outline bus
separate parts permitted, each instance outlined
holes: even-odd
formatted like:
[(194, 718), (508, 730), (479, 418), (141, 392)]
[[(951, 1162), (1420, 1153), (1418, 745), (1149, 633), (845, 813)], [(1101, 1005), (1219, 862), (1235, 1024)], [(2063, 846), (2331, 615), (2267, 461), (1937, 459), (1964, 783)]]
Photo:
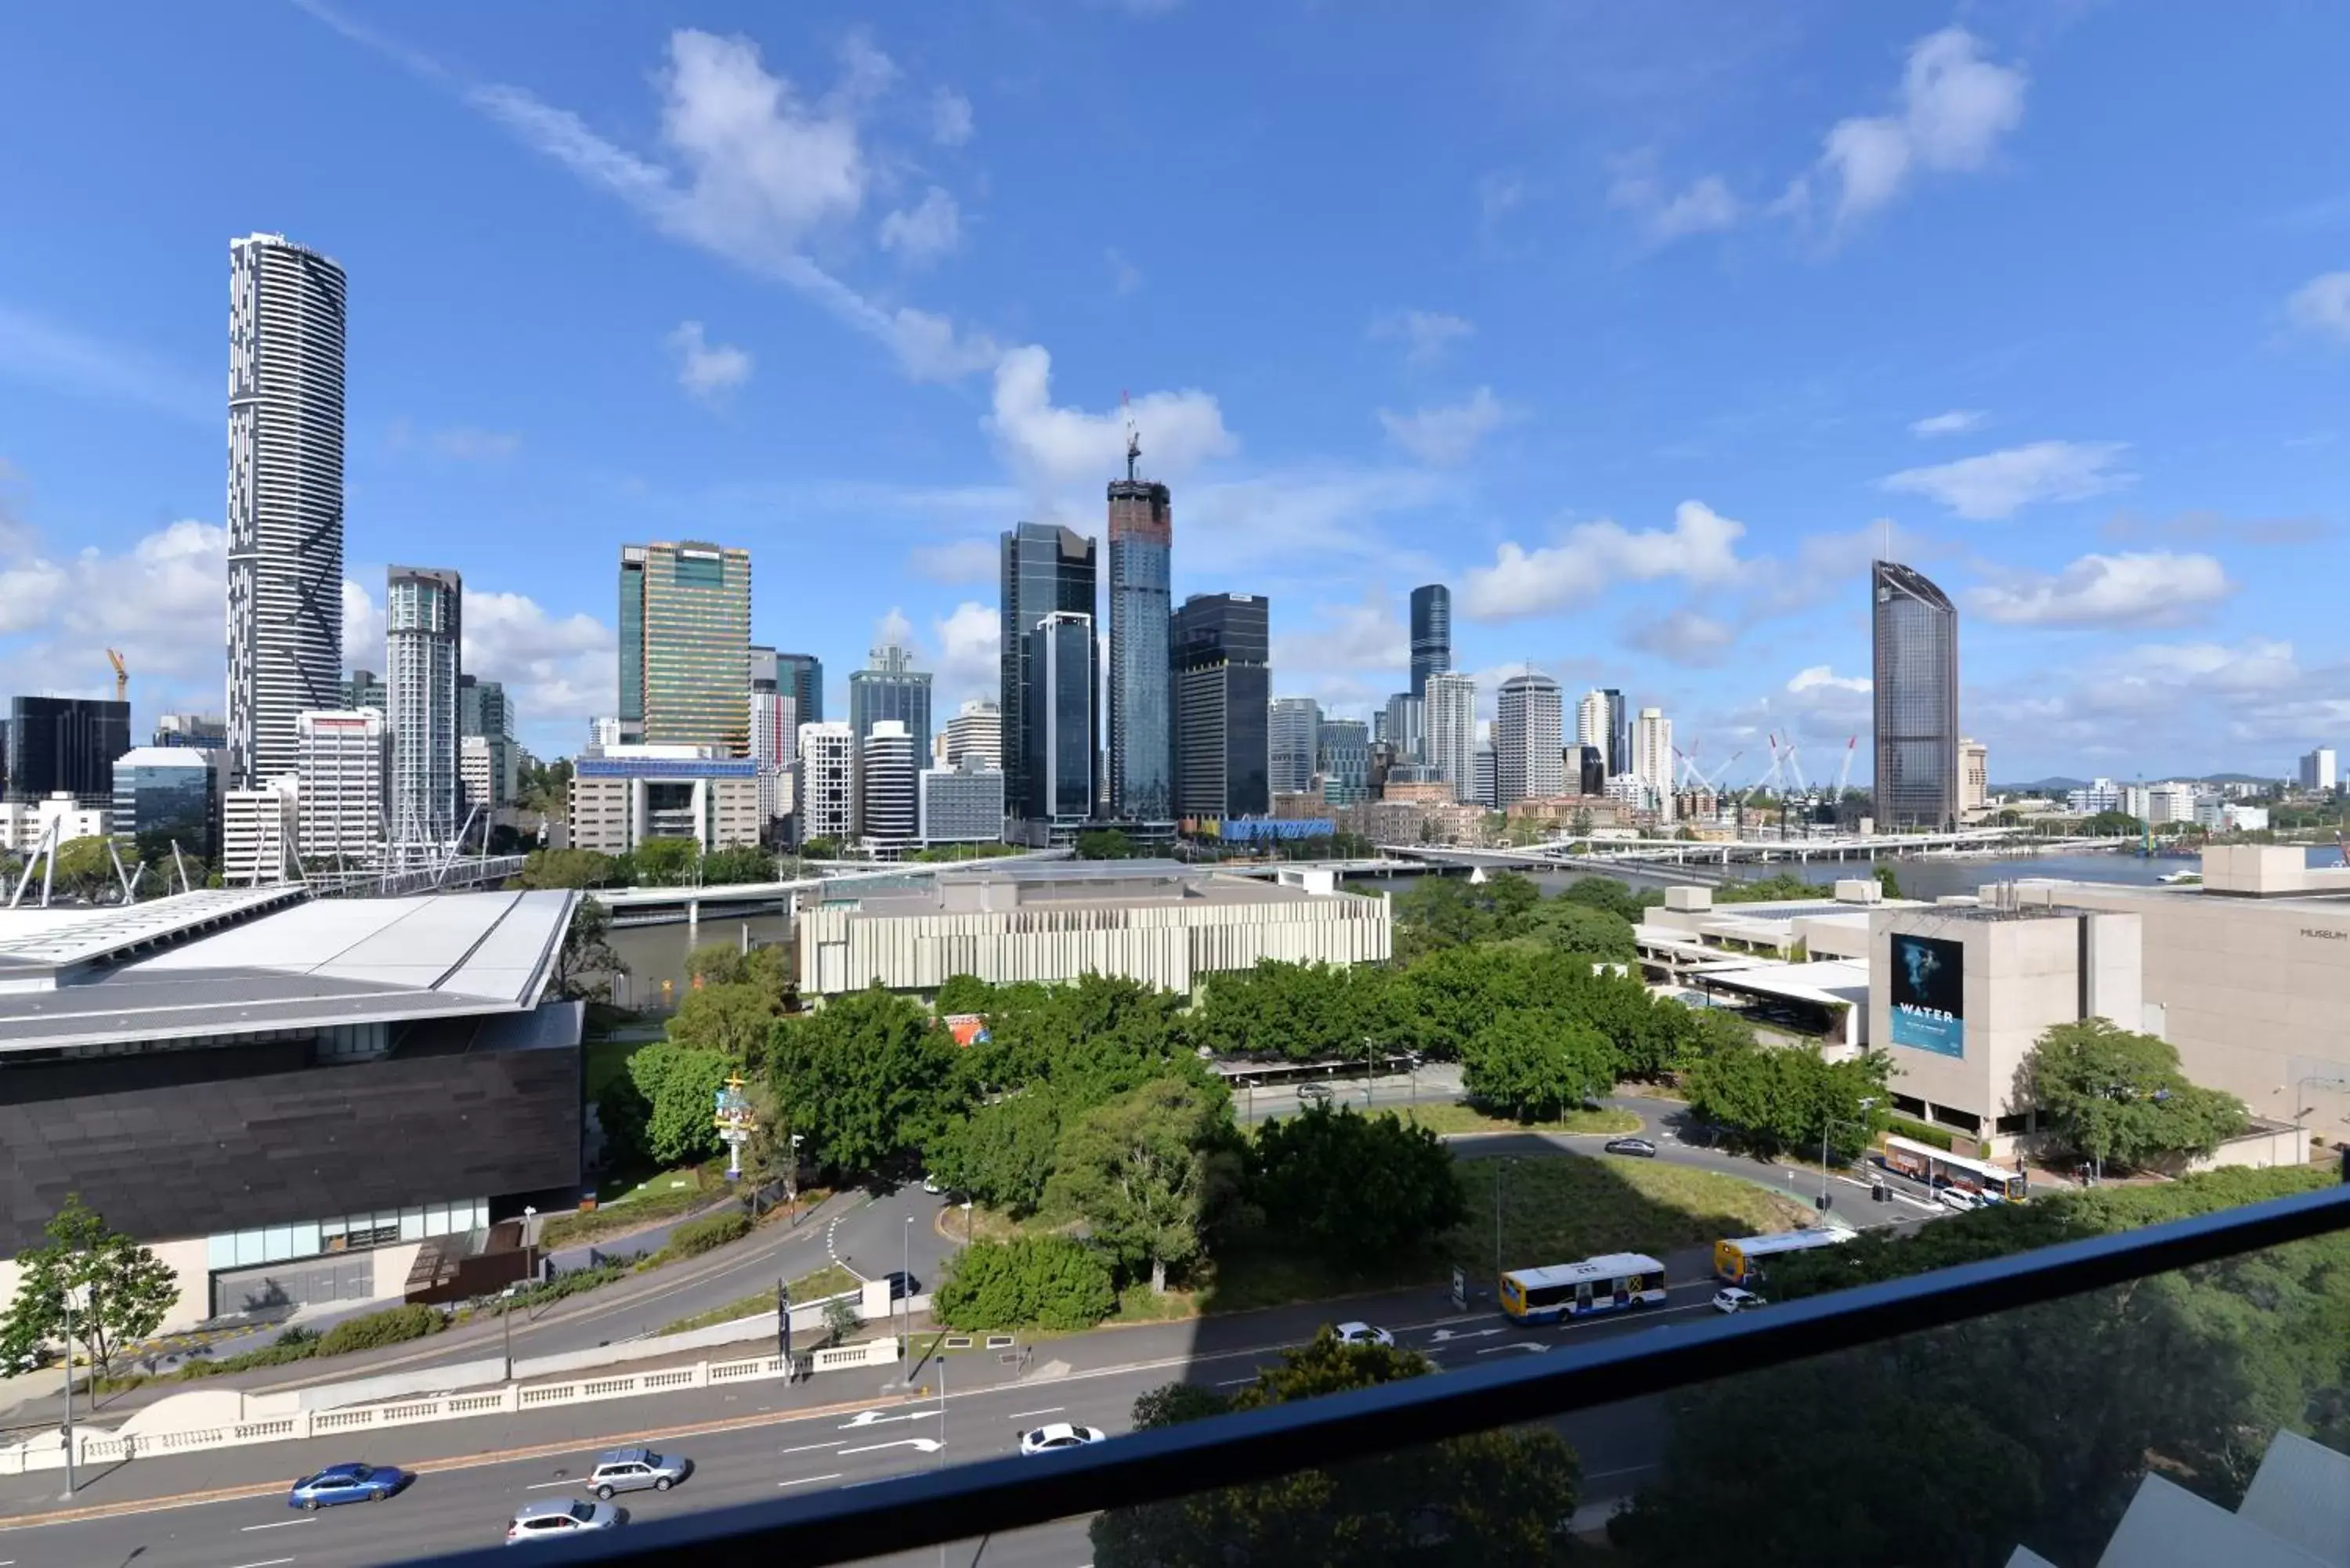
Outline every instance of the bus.
[(1840, 1243), (1849, 1239), (1853, 1232), (1822, 1228), (1814, 1228), (1765, 1235), (1717, 1241), (1713, 1251), (1714, 1271), (1718, 1277), (1731, 1285), (1751, 1286), (1765, 1279), (1765, 1259), (1785, 1253)]
[(2027, 1196), (2027, 1179), (2022, 1171), (1958, 1155), (1898, 1136), (1887, 1136), (1879, 1162), (1887, 1168), (1937, 1189), (1952, 1188), (1976, 1194), (1987, 1201), (2023, 1202)]
[(1662, 1263), (1642, 1254), (1619, 1253), (1598, 1256), (1575, 1263), (1509, 1272), (1501, 1276), (1499, 1296), (1503, 1313), (1516, 1322), (1541, 1324), (1595, 1312), (1664, 1303), (1667, 1294)]

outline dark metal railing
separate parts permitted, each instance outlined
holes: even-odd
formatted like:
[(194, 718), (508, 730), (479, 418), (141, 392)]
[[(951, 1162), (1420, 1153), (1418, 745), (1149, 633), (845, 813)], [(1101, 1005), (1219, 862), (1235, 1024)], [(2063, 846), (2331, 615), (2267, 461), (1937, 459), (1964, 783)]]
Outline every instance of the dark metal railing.
[[(2350, 1187), (2342, 1187), (1783, 1303), (1765, 1312), (1625, 1335), (1504, 1366), (1463, 1370), (1138, 1433), (1055, 1457), (1050, 1465), (1007, 1458), (901, 1476), (788, 1501), (738, 1506), (639, 1525), (576, 1544), (567, 1561), (694, 1564), (699, 1568), (814, 1568), (1021, 1529), (1097, 1511), (1153, 1502), (1637, 1398), (2097, 1290), (2350, 1228)], [(433, 1568), (483, 1568), (512, 1561), (495, 1548), (423, 1560)]]

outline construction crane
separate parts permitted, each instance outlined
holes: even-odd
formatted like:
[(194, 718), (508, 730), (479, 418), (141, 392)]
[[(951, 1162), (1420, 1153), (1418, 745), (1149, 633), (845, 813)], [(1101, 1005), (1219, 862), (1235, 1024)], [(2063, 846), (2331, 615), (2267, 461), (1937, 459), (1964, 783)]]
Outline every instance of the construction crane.
[(128, 674), (124, 656), (115, 649), (106, 649), (105, 654), (114, 671), (117, 701), (127, 701)]

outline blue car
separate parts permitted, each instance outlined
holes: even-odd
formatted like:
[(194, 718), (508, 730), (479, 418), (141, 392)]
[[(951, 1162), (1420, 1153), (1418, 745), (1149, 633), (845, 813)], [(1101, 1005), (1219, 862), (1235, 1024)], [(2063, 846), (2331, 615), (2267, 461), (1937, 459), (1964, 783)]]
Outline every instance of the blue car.
[(288, 1506), (312, 1512), (323, 1507), (347, 1503), (382, 1501), (399, 1492), (414, 1480), (413, 1474), (393, 1468), (350, 1463), (331, 1466), (295, 1482), (288, 1494)]

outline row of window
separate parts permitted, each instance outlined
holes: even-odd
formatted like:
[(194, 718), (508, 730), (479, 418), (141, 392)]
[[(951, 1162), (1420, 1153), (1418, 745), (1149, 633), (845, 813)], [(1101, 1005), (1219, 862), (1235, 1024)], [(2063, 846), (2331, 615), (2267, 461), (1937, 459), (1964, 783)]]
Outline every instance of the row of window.
[(213, 1235), (208, 1239), (208, 1268), (214, 1270), (244, 1267), (460, 1233), (488, 1227), (488, 1199), (483, 1199), (342, 1216), (328, 1220)]

